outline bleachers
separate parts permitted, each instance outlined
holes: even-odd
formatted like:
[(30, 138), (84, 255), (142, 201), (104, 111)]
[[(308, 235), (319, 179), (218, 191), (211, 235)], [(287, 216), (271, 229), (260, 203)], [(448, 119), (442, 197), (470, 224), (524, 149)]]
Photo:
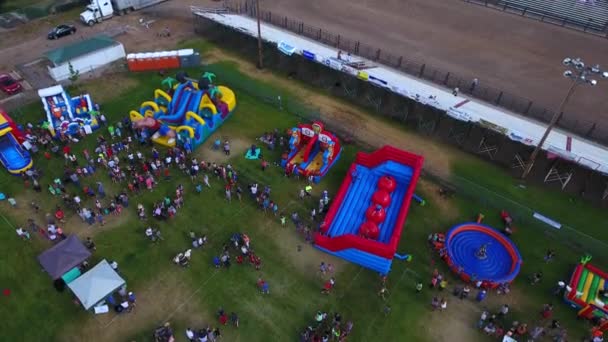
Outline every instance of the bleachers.
[(521, 11), (525, 11), (527, 16), (537, 15), (556, 22), (557, 23), (563, 23), (564, 19), (567, 20), (566, 25), (574, 25), (600, 32), (605, 32), (608, 24), (608, 0), (495, 0), (497, 5)]

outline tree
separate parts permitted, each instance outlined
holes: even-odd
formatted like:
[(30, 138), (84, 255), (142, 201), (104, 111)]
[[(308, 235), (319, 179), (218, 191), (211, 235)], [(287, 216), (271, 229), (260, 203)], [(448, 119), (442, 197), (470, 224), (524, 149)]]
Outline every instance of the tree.
[(68, 80), (69, 79), (72, 83), (76, 83), (74, 82), (78, 81), (80, 75), (79, 70), (76, 70), (71, 63), (72, 62), (68, 62), (69, 74)]

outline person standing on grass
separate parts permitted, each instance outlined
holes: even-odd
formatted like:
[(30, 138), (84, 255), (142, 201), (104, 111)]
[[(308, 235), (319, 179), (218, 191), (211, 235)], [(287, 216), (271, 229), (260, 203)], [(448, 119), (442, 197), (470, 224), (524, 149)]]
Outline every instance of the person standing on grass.
[(509, 309), (509, 305), (505, 304), (500, 308), (500, 310), (498, 314), (499, 317), (502, 318), (506, 317), (507, 313), (508, 314), (510, 307)]
[(546, 304), (544, 305), (543, 306), (543, 310), (542, 308), (541, 315), (542, 319), (548, 320), (551, 319), (553, 312), (553, 305), (551, 304)]
[(383, 286), (378, 293), (378, 295), (383, 299), (381, 300), (386, 300), (386, 297), (389, 293), (387, 288)]
[(211, 188), (209, 181), (209, 178), (207, 174), (205, 173), (203, 177), (203, 183), (209, 188)]
[(330, 294), (333, 289), (335, 286), (335, 280), (332, 276), (327, 282), (326, 281), (321, 292), (323, 294)]
[(188, 326), (185, 333), (187, 338), (189, 342), (195, 342), (195, 334), (193, 330), (189, 327)]
[(230, 145), (228, 140), (225, 140), (224, 143), (223, 148), (225, 155), (229, 156), (230, 154)]
[(416, 293), (421, 293), (421, 292), (423, 288), (423, 283), (419, 281), (416, 283), (415, 290), (416, 288)]
[(553, 259), (555, 255), (555, 251), (552, 249), (548, 249), (544, 257), (544, 261), (547, 263), (551, 262)]
[(479, 302), (483, 301), (486, 297), (487, 295), (487, 291), (485, 289), (481, 289), (478, 293), (476, 297), (476, 300)]
[(268, 166), (268, 162), (264, 159), (262, 159), (261, 164), (262, 171), (265, 171)]
[(299, 194), (299, 199), (302, 200), (303, 200), (306, 194), (304, 189), (300, 189)]
[(286, 225), (286, 216), (282, 213), (280, 217), (281, 226), (285, 227)]
[(228, 202), (231, 202), (231, 190), (230, 185), (227, 184), (225, 189), (225, 193), (226, 199)]
[(314, 207), (311, 211), (310, 216), (311, 214), (311, 221), (315, 221), (316, 217), (316, 210)]
[(447, 300), (445, 298), (441, 298), (440, 303), (440, 310), (443, 311), (447, 309)]
[(480, 317), (479, 322), (478, 320), (477, 327), (478, 329), (482, 329), (485, 324), (486, 321), (489, 315), (489, 312), (484, 310), (481, 314)]
[(230, 320), (233, 325), (237, 328), (239, 327), (239, 320), (238, 315), (234, 312), (232, 312), (230, 316)]

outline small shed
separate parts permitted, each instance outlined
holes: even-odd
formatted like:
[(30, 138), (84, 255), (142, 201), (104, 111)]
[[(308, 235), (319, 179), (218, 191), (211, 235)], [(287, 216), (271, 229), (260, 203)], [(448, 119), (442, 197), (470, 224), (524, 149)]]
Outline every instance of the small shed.
[(39, 262), (43, 268), (51, 277), (54, 280), (61, 278), (64, 274), (80, 264), (91, 256), (90, 252), (82, 243), (76, 235), (70, 235), (64, 240), (40, 254), (38, 257)]
[(124, 46), (117, 41), (104, 34), (80, 41), (46, 52), (45, 55), (50, 62), (48, 67), (49, 73), (54, 80), (58, 82), (68, 79), (70, 76), (70, 64), (74, 71), (78, 71), (80, 75), (92, 71), (118, 60), (126, 57)]
[(70, 283), (69, 282), (68, 286), (86, 310), (87, 310), (104, 300), (109, 295), (121, 287), (127, 282), (110, 266), (108, 262), (104, 259), (98, 264), (82, 275)]

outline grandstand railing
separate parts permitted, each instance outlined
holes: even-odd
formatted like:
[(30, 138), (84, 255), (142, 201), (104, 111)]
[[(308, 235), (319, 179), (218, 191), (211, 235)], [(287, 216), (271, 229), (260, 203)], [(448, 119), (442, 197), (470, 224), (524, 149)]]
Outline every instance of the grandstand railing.
[[(366, 44), (339, 34), (332, 33), (325, 30), (288, 17), (274, 14), (270, 11), (260, 11), (260, 17), (262, 21), (322, 43), (385, 65), (419, 78), (427, 80), (439, 85), (450, 89), (459, 88), (461, 92), (488, 103), (545, 123), (549, 123), (555, 112), (527, 98), (521, 97), (491, 86), (486, 83), (472, 87), (473, 76), (468, 77), (443, 70), (438, 69), (420, 60), (409, 59), (402, 55), (396, 55), (389, 52)], [(608, 126), (602, 126), (595, 122), (579, 118), (575, 115), (561, 114), (556, 126), (582, 137), (604, 144), (608, 144)], [(226, 1), (223, 6), (231, 12), (256, 18), (255, 6), (249, 1)], [(481, 4), (499, 1), (500, 0), (463, 0), (469, 2), (479, 1)]]

